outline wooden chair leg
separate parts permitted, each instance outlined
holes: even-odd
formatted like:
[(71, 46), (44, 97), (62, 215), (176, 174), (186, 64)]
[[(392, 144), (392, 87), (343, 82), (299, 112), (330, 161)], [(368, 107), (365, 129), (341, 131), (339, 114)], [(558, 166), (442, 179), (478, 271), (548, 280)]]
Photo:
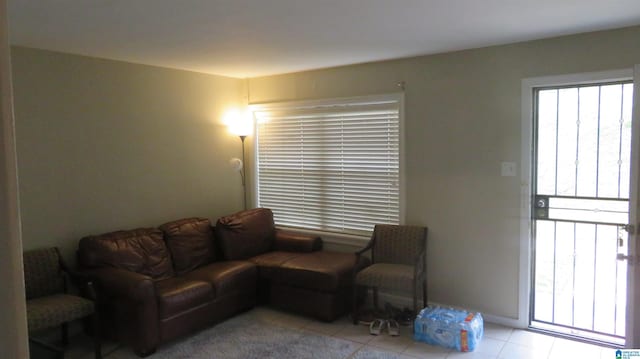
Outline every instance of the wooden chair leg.
[(358, 322), (358, 293), (359, 289), (357, 285), (353, 284), (352, 303), (352, 313), (353, 323), (355, 326)]
[(415, 319), (418, 312), (418, 280), (414, 278), (413, 287), (413, 308), (412, 329), (412, 333), (415, 333)]
[(102, 359), (101, 346), (101, 330), (99, 316), (98, 312), (96, 310), (92, 316), (93, 336), (95, 356), (96, 359)]
[(68, 322), (67, 324), (66, 322), (61, 325), (62, 337), (62, 346), (65, 347), (67, 346), (69, 342), (68, 339)]
[(418, 312), (418, 304), (417, 296), (418, 296), (417, 292), (414, 292), (413, 299), (413, 308), (414, 314), (415, 316)]
[(426, 280), (423, 280), (422, 284), (423, 294), (423, 307), (425, 307), (428, 305), (427, 290), (427, 285)]
[(373, 290), (373, 307), (374, 311), (378, 310), (378, 289), (377, 287), (373, 287), (372, 292)]

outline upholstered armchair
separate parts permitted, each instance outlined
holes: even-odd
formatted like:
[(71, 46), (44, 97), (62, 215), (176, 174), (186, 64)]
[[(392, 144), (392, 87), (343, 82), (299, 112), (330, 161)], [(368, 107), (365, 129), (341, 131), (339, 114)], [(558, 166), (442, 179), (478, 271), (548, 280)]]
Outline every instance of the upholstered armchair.
[(353, 322), (357, 324), (358, 312), (358, 300), (357, 295), (362, 287), (372, 288), (374, 309), (378, 308), (378, 289), (412, 294), (414, 315), (418, 312), (418, 288), (421, 284), (423, 305), (427, 305), (426, 253), (427, 235), (428, 230), (426, 227), (403, 225), (376, 225), (370, 241), (366, 247), (355, 253), (359, 257), (371, 250), (371, 260), (372, 264), (361, 271), (355, 274), (355, 288), (353, 296)]
[[(95, 357), (101, 359), (101, 350), (99, 325), (95, 305), (96, 295), (91, 281), (87, 277), (68, 269), (64, 262), (57, 247), (27, 251), (23, 254), (28, 328), (29, 333), (60, 326), (62, 330), (62, 343), (65, 347), (68, 343), (68, 323), (74, 320), (92, 316)], [(83, 294), (90, 299), (68, 293), (68, 280), (72, 280)]]

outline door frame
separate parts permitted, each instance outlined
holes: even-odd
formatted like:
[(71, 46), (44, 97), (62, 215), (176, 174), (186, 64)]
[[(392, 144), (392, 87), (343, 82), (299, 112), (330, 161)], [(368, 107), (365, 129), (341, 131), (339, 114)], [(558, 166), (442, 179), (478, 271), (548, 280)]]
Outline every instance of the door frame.
[[(521, 193), (520, 208), (521, 218), (520, 222), (519, 253), (518, 311), (517, 326), (521, 328), (529, 328), (530, 320), (530, 308), (532, 296), (531, 287), (533, 278), (532, 265), (533, 240), (532, 225), (532, 211), (531, 211), (533, 191), (532, 167), (534, 155), (533, 150), (534, 92), (535, 88), (569, 85), (577, 85), (598, 82), (618, 81), (633, 79), (634, 73), (632, 68), (616, 70), (526, 78), (522, 80), (521, 91), (521, 166), (520, 181)], [(631, 161), (638, 161), (637, 155), (634, 159), (635, 152), (632, 150)], [(630, 209), (636, 199), (630, 197)], [(637, 185), (630, 184), (630, 188), (637, 188)], [(634, 94), (635, 100), (639, 94)]]
[(0, 295), (0, 302), (3, 306), (0, 310), (0, 316), (3, 320), (4, 324), (0, 331), (0, 346), (7, 357), (25, 358), (29, 356), (26, 309), (22, 259), (22, 248), (18, 191), (17, 162), (15, 136), (15, 123), (13, 113), (13, 99), (11, 79), (11, 68), (10, 49), (8, 31), (7, 0), (0, 0), (0, 146), (3, 150), (0, 154), (0, 277), (5, 289)]
[[(634, 87), (632, 117), (633, 124), (632, 126), (631, 181), (636, 184), (630, 187), (630, 218), (629, 223), (635, 227), (635, 232), (629, 234), (629, 260), (636, 260), (635, 265), (628, 266), (627, 279), (627, 301), (632, 298), (632, 303), (640, 303), (640, 286), (636, 285), (636, 279), (640, 279), (640, 265), (638, 253), (638, 249), (640, 249), (640, 207), (640, 177), (640, 90), (640, 65), (636, 65), (632, 71), (632, 77), (634, 77)], [(640, 330), (636, 324), (640, 319), (640, 311), (633, 305), (627, 305), (625, 335), (626, 333), (626, 348), (636, 348), (640, 346)]]

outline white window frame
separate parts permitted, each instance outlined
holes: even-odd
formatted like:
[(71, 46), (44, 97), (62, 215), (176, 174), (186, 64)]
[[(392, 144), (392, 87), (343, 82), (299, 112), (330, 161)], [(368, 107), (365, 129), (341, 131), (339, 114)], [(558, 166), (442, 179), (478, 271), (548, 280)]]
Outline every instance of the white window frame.
[[(358, 102), (397, 101), (399, 108), (399, 174), (399, 224), (405, 224), (405, 192), (405, 154), (404, 97), (404, 93), (389, 93), (387, 94), (321, 99), (259, 103), (250, 104), (249, 108), (252, 113), (259, 111), (272, 111), (281, 108), (287, 108), (297, 106), (322, 106), (347, 104)], [(324, 242), (343, 245), (360, 246), (367, 243), (371, 235), (364, 236), (349, 234), (297, 228), (291, 228), (279, 226), (279, 228), (295, 230), (297, 232), (322, 236)], [(254, 144), (252, 174), (252, 183), (254, 184), (252, 200), (256, 205), (258, 202), (259, 190), (258, 175), (257, 171), (258, 157), (257, 138)], [(257, 121), (255, 115), (253, 121)], [(257, 128), (257, 122), (253, 128)]]

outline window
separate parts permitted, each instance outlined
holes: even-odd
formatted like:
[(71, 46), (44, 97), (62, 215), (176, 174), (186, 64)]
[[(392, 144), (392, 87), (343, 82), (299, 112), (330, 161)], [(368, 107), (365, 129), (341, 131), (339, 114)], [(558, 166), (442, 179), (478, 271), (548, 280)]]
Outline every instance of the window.
[(398, 224), (400, 220), (400, 131), (401, 97), (397, 95), (382, 96), (325, 101), (303, 102), (254, 106), (253, 110), (257, 120), (257, 200), (259, 206), (273, 209), (276, 225), (358, 235), (365, 235), (372, 231), (374, 224)]

